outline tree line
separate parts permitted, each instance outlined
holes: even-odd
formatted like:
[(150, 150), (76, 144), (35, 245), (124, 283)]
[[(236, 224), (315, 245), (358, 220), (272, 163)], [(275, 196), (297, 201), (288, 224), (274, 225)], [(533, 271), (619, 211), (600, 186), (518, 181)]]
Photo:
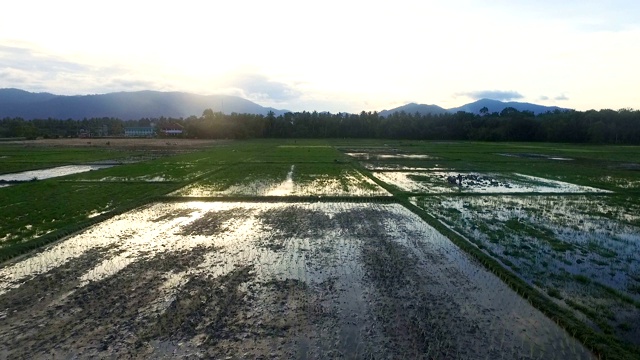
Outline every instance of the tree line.
[(398, 112), (383, 118), (376, 112), (363, 112), (357, 114), (318, 112), (291, 112), (277, 116), (272, 112), (266, 115), (244, 114), (225, 114), (206, 109), (200, 117), (139, 119), (134, 121), (124, 121), (113, 118), (98, 118), (78, 120), (38, 119), (28, 121), (20, 118), (5, 118), (0, 121), (0, 138), (20, 137), (31, 139), (39, 137), (76, 137), (82, 134), (93, 136), (123, 136), (125, 127), (154, 125), (158, 128), (179, 124), (184, 130), (182, 137), (239, 139), (260, 138), (364, 138), (434, 140), (517, 141), (620, 144), (640, 144), (640, 110), (624, 109), (619, 110), (555, 111), (536, 115), (531, 112), (507, 108), (499, 112), (490, 113), (485, 109), (479, 114), (461, 112), (450, 114), (426, 114)]

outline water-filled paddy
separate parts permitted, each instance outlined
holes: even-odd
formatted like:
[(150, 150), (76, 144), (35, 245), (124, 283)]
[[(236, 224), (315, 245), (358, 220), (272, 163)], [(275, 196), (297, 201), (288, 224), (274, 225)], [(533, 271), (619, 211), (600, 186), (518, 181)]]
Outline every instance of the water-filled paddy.
[(586, 186), (577, 185), (565, 182), (516, 173), (477, 173), (445, 171), (411, 172), (396, 172), (387, 171), (383, 172), (374, 172), (374, 176), (382, 181), (392, 185), (403, 191), (417, 193), (540, 193), (604, 193), (609, 191)]
[(530, 159), (544, 159), (558, 161), (571, 161), (575, 160), (575, 159), (567, 157), (550, 155), (546, 154), (526, 153), (501, 153), (497, 155), (509, 157), (525, 158)]
[(290, 358), (361, 358), (372, 357), (395, 358), (442, 357), (471, 358), (590, 358), (582, 346), (445, 238), (405, 208), (397, 204), (180, 202), (154, 204), (113, 218), (0, 269), (0, 347), (5, 357), (53, 357), (57, 356), (98, 357), (157, 357), (170, 356), (223, 358), (229, 356)]
[(180, 163), (168, 164), (161, 162), (141, 165), (125, 165), (99, 172), (94, 172), (78, 175), (72, 178), (71, 181), (86, 181), (109, 182), (177, 182), (192, 181), (218, 168), (217, 166), (207, 166), (206, 169), (194, 163)]
[(380, 160), (386, 161), (387, 160), (430, 160), (437, 159), (439, 158), (426, 154), (421, 154), (399, 153), (387, 153), (365, 152), (346, 152), (345, 154), (356, 159), (361, 160), (369, 161)]
[(499, 259), (531, 284), (537, 286), (556, 300), (588, 316), (600, 326), (617, 333), (621, 337), (637, 343), (640, 337), (640, 261), (637, 255), (640, 251), (640, 237), (639, 216), (636, 208), (614, 203), (608, 197), (580, 196), (462, 196), (451, 197), (435, 196), (416, 198), (414, 202), (438, 217), (493, 256)]
[(276, 164), (265, 166), (251, 166), (242, 177), (234, 178), (230, 181), (227, 172), (216, 173), (209, 179), (203, 179), (173, 193), (172, 195), (191, 197), (253, 196), (389, 196), (389, 193), (370, 179), (354, 169), (346, 166), (329, 165), (332, 169), (337, 167), (337, 172), (327, 173), (318, 165), (301, 164), (293, 165)]

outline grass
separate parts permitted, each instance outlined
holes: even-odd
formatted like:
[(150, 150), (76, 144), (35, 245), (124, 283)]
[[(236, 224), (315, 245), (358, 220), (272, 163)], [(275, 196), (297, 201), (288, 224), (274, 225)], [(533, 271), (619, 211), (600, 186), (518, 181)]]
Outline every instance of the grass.
[(47, 168), (65, 165), (108, 160), (122, 160), (136, 155), (136, 152), (124, 150), (93, 148), (61, 148), (27, 147), (14, 145), (0, 144), (0, 174), (11, 173), (37, 169)]
[(0, 260), (5, 260), (35, 248), (104, 219), (108, 217), (154, 200), (176, 188), (177, 184), (119, 183), (89, 183), (67, 182), (55, 180), (45, 180), (20, 184), (0, 189), (1, 204), (0, 233)]

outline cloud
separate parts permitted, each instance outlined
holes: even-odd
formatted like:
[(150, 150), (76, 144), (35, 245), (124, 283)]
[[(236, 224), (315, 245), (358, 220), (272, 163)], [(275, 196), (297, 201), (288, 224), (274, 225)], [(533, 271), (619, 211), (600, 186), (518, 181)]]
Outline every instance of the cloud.
[(0, 45), (0, 77), (3, 81), (5, 87), (13, 87), (31, 91), (48, 91), (56, 93), (76, 87), (83, 88), (91, 81), (92, 68), (84, 64), (62, 58), (39, 50), (39, 49), (26, 46), (12, 46)]
[(0, 45), (0, 77), (3, 87), (13, 87), (31, 91), (45, 91), (57, 94), (68, 95), (91, 93), (102, 93), (122, 91), (151, 90), (172, 90), (169, 81), (160, 81), (134, 70), (127, 66), (119, 65), (97, 66), (71, 60), (49, 53), (39, 48), (21, 44), (17, 46)]
[(538, 98), (538, 101), (546, 101), (550, 100), (557, 101), (565, 101), (570, 99), (564, 94), (561, 94), (561, 95), (553, 97), (554, 98), (548, 97), (550, 96), (543, 95)]
[(476, 100), (486, 98), (488, 99), (505, 101), (519, 99), (525, 97), (519, 93), (515, 91), (486, 90), (482, 90), (480, 91), (474, 91), (470, 92), (458, 93), (458, 95), (466, 96)]
[(225, 82), (225, 86), (228, 87), (228, 92), (256, 101), (266, 101), (280, 103), (290, 101), (299, 98), (302, 94), (296, 89), (287, 83), (270, 80), (269, 78), (261, 74), (255, 73), (241, 73), (229, 77)]
[(31, 50), (27, 48), (20, 47), (14, 46), (0, 45), (0, 58), (2, 58), (8, 55), (8, 56), (15, 57), (20, 57), (31, 56)]
[(53, 55), (40, 52), (36, 49), (23, 47), (0, 45), (0, 68), (11, 68), (26, 71), (31, 71), (37, 73), (50, 74), (54, 74), (58, 72), (76, 72), (89, 70), (88, 66), (75, 62), (66, 60)]
[(31, 80), (28, 72), (13, 68), (8, 67), (6, 68), (0, 69), (0, 77), (5, 83), (9, 84), (18, 83)]
[[(132, 77), (125, 75), (115, 75), (109, 76), (105, 83), (101, 88), (103, 92), (131, 91), (148, 90), (159, 90), (166, 89), (164, 85), (157, 82), (143, 79), (132, 78)], [(114, 73), (117, 72), (114, 68)]]

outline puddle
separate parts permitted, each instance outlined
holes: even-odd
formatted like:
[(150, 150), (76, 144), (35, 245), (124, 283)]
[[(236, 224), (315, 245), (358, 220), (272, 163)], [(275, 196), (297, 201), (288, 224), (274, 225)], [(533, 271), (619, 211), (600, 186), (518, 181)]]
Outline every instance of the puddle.
[[(0, 346), (9, 358), (27, 351), (35, 358), (53, 354), (98, 357), (160, 357), (174, 353), (198, 357), (222, 358), (235, 353), (248, 357), (303, 358), (355, 357), (416, 358), (429, 354), (457, 354), (462, 358), (576, 358), (591, 358), (591, 354), (555, 324), (414, 214), (398, 204), (185, 202), (153, 205), (114, 217), (64, 241), (0, 269), (0, 309), (4, 310), (0, 330)], [(43, 289), (38, 302), (21, 302), (23, 284)], [(60, 339), (60, 329), (74, 328)], [(22, 311), (11, 311), (19, 305)]]
[(415, 166), (411, 166), (407, 165), (390, 163), (386, 162), (382, 163), (377, 163), (363, 162), (362, 165), (367, 169), (373, 171), (449, 171), (454, 169), (439, 167), (436, 163), (433, 167)]
[[(437, 172), (374, 172), (374, 176), (384, 182), (391, 184), (404, 191), (418, 193), (537, 193), (606, 193), (610, 191), (553, 180), (516, 173), (510, 174), (484, 173), (463, 173), (435, 171)], [(461, 185), (458, 175), (462, 178)]]
[(333, 146), (327, 145), (279, 145), (278, 148), (333, 148)]
[(80, 173), (107, 168), (116, 166), (112, 164), (108, 165), (102, 165), (92, 164), (90, 165), (69, 165), (46, 169), (27, 171), (18, 173), (6, 174), (0, 175), (0, 181), (9, 182), (21, 182), (46, 179)]
[(400, 160), (404, 159), (421, 160), (429, 160), (440, 159), (434, 156), (423, 154), (416, 154), (394, 153), (389, 154), (387, 153), (382, 153), (360, 152), (347, 152), (345, 154), (359, 160)]
[(290, 170), (287, 174), (286, 180), (276, 187), (266, 192), (266, 196), (286, 196), (291, 194), (294, 190), (294, 183), (292, 178), (295, 167), (295, 165), (292, 165)]
[(107, 182), (123, 182), (121, 181), (128, 182), (159, 182), (176, 181), (173, 179), (171, 179), (164, 176), (141, 176), (139, 177), (104, 177), (98, 180), (100, 181)]
[(95, 211), (94, 209), (94, 211), (88, 214), (87, 217), (88, 218), (93, 218), (99, 216), (108, 212), (109, 211), (101, 211), (103, 212)]
[(534, 159), (545, 159), (559, 161), (572, 161), (575, 159), (570, 158), (551, 155), (542, 154), (528, 153), (499, 153), (498, 155), (509, 157), (529, 158)]

